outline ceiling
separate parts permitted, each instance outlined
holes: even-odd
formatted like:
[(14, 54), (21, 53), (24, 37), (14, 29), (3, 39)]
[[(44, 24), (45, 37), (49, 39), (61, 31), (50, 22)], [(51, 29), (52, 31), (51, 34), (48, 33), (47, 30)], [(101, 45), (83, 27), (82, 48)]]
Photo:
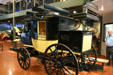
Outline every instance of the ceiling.
[(0, 3), (5, 4), (10, 1), (13, 1), (11, 0), (0, 0)]
[(94, 3), (98, 6), (98, 10), (99, 12), (103, 17), (103, 23), (109, 23), (113, 22), (113, 0), (96, 0), (92, 2)]
[[(104, 19), (103, 17), (104, 23), (106, 23), (113, 22), (113, 0), (96, 0), (92, 2), (95, 3), (98, 7), (99, 12), (102, 16), (103, 14)], [(0, 0), (0, 3), (3, 3), (4, 4), (9, 1), (13, 1), (11, 0)]]

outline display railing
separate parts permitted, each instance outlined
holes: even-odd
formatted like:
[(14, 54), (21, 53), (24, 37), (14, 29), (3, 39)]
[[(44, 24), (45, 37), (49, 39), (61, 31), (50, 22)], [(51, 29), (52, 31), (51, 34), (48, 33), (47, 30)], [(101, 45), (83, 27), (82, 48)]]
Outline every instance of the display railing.
[[(64, 1), (68, 1), (66, 0), (15, 0), (15, 4), (16, 10), (15, 8), (16, 12), (29, 9), (31, 8), (40, 6), (44, 4), (45, 2), (47, 4), (57, 2)], [(12, 13), (13, 5), (13, 3), (11, 2), (7, 2), (6, 6), (7, 6), (8, 13)]]

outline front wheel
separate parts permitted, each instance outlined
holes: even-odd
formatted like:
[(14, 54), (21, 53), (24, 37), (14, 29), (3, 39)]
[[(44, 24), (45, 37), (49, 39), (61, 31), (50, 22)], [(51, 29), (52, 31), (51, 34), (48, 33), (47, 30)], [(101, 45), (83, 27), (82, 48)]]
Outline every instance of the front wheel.
[(49, 74), (47, 75), (78, 75), (79, 67), (78, 62), (76, 57), (70, 48), (63, 44), (55, 44), (51, 45), (46, 49), (43, 60), (43, 63), (47, 73)]
[(30, 63), (30, 55), (27, 49), (26, 49), (22, 47), (22, 48), (19, 49), (17, 53), (17, 59), (19, 64), (22, 69), (27, 70), (29, 69), (31, 61)]

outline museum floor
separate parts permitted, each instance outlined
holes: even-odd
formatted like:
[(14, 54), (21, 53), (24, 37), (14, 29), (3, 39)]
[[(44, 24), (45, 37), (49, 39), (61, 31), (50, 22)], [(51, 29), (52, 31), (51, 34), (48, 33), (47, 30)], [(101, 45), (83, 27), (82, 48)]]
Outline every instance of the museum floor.
[[(12, 46), (11, 41), (5, 41), (4, 44), (3, 52), (1, 49), (0, 52), (0, 75), (46, 75), (45, 69), (44, 68), (40, 61), (41, 60), (39, 60), (36, 58), (31, 58), (31, 65), (29, 70), (27, 71), (23, 71), (25, 70), (21, 69), (18, 63), (16, 58), (17, 56), (15, 51), (11, 51), (10, 49)], [(105, 64), (104, 71), (105, 72), (93, 71), (88, 72), (84, 71), (80, 72), (79, 75), (113, 75), (113, 67), (111, 66), (106, 66)], [(0, 42), (1, 44), (1, 40)]]

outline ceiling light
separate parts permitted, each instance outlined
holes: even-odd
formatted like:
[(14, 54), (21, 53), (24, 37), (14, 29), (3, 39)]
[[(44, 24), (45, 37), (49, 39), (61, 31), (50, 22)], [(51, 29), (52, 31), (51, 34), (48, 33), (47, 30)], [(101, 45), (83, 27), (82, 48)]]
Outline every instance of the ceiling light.
[(104, 7), (103, 4), (99, 10), (104, 11)]
[(75, 14), (78, 12), (74, 11), (72, 12)]

